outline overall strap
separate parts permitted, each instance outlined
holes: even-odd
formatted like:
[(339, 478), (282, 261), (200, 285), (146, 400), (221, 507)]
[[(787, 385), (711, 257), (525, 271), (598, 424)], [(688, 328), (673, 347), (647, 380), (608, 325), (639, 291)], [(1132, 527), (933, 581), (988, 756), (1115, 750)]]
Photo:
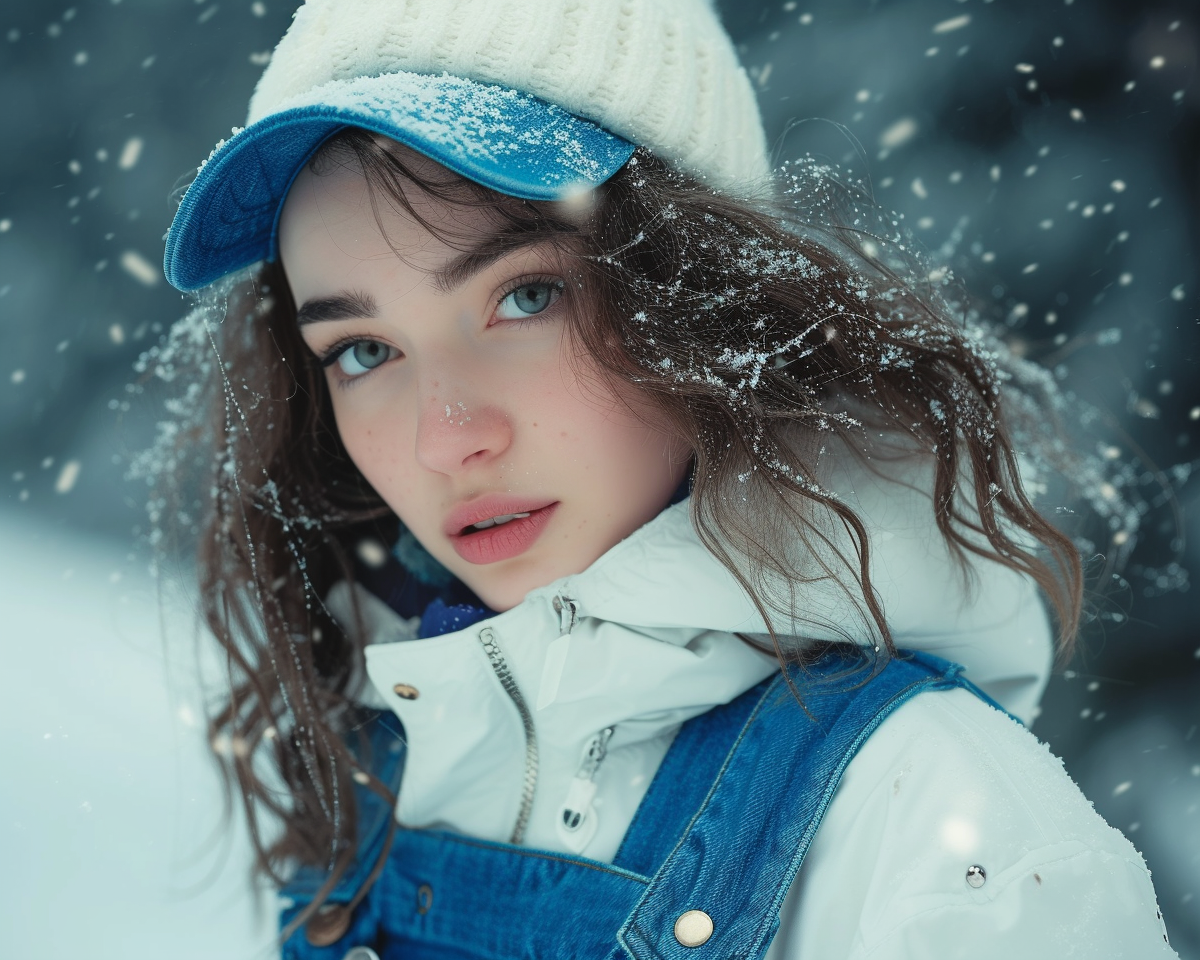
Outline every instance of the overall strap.
[[(654, 877), (617, 936), (622, 949), (633, 960), (761, 958), (778, 928), (779, 911), (847, 765), (865, 740), (892, 711), (920, 691), (970, 685), (959, 675), (961, 667), (927, 654), (904, 652), (868, 679), (843, 652), (834, 650), (806, 668), (789, 668), (790, 679), (799, 687), (805, 706), (801, 707), (782, 676), (761, 689), (731, 750), (723, 755), (719, 773), (691, 820)], [(675, 936), (676, 921), (687, 911), (703, 911), (711, 921), (713, 933), (699, 945), (684, 946)]]
[(637, 810), (613, 861), (614, 865), (648, 877), (653, 876), (669, 855), (720, 773), (745, 725), (771, 681), (767, 679), (726, 704), (712, 709), (684, 723), (670, 746)]

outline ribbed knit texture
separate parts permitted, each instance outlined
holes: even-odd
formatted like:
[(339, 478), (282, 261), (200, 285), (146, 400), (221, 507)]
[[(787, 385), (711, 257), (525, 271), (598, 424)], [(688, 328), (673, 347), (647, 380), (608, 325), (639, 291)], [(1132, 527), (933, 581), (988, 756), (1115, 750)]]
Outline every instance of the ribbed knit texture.
[(651, 150), (680, 169), (699, 175), (718, 189), (745, 189), (770, 176), (766, 142), (754, 92), (728, 37), (708, 0), (309, 0), (296, 12), (292, 25), (278, 45), (250, 103), (248, 124), (304, 100), (305, 93), (327, 82), (403, 71), (439, 75), (443, 73), (499, 84), (539, 96)]

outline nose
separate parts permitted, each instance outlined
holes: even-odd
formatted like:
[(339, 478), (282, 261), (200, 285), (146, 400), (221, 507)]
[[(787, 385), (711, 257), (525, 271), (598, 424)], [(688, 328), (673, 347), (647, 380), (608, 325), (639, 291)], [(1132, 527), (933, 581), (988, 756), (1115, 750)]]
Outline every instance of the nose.
[(473, 466), (482, 465), (506, 453), (512, 441), (512, 428), (508, 416), (493, 404), (481, 401), (472, 393), (450, 389), (434, 389), (426, 392), (421, 403), (416, 435), (416, 460), (427, 469), (444, 474), (453, 474)]

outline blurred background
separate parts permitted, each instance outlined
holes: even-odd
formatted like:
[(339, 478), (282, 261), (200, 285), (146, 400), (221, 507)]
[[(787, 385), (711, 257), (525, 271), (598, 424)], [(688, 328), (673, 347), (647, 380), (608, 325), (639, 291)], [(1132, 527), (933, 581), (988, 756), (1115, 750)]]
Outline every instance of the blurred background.
[[(281, 0), (92, 0), (75, 4), (4, 0), (0, 14), (0, 326), (7, 348), (0, 362), (0, 759), (0, 852), (0, 956), (108, 958), (269, 957), (274, 908), (248, 886), (246, 843), (236, 827), (225, 828), (220, 790), (204, 744), (195, 631), (186, 592), (187, 556), (154, 581), (143, 541), (145, 487), (125, 479), (131, 457), (151, 441), (162, 403), (139, 394), (133, 364), (189, 306), (161, 277), (162, 238), (173, 212), (172, 193), (243, 117), (250, 92), (293, 10)], [(1188, 478), (1200, 461), (1200, 85), (1200, 14), (1191, 0), (725, 0), (718, 4), (751, 74), (779, 161), (811, 151), (869, 179), (879, 203), (897, 211), (935, 261), (951, 267), (1023, 354), (1047, 365), (1061, 385), (1103, 411), (1103, 449), (1130, 465), (1123, 479), (1146, 503), (1135, 542), (1095, 542), (1087, 561), (1094, 580), (1114, 552), (1130, 552), (1128, 565), (1097, 599), (1074, 662), (1054, 677), (1035, 727), (1107, 820), (1130, 836), (1151, 867), (1173, 944), (1185, 960), (1200, 960), (1200, 608), (1187, 582), (1200, 557), (1197, 482)]]

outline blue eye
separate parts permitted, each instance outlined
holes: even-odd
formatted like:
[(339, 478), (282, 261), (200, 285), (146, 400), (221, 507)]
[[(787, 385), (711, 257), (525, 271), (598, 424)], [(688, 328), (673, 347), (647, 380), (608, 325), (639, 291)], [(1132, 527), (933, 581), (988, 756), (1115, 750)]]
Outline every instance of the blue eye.
[(542, 313), (555, 303), (562, 296), (564, 285), (562, 280), (535, 280), (522, 283), (502, 298), (497, 307), (496, 314), (498, 318), (506, 320), (519, 320)]
[(336, 361), (342, 373), (349, 377), (358, 377), (400, 354), (396, 349), (376, 341), (362, 340), (350, 344), (325, 362), (326, 367)]

